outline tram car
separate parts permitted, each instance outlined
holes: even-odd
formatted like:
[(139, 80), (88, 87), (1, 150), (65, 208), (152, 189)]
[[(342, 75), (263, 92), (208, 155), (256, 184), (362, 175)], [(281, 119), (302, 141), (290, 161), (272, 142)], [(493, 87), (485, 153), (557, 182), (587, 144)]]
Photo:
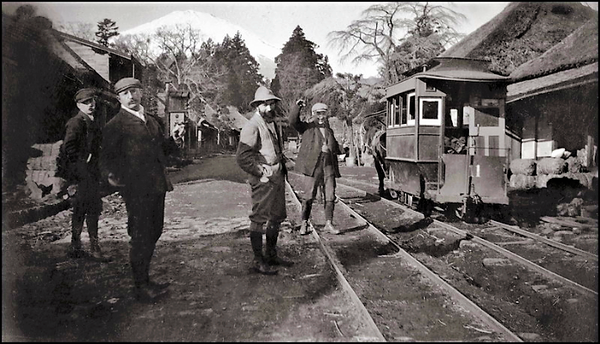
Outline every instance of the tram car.
[(435, 58), (437, 65), (429, 70), (418, 73), (386, 89), (387, 114), (386, 143), (386, 162), (389, 168), (386, 188), (392, 197), (410, 205), (416, 204), (423, 211), (429, 211), (436, 205), (452, 212), (464, 220), (473, 220), (485, 204), (508, 205), (507, 191), (509, 162), (520, 156), (520, 141), (507, 126), (505, 114), (505, 103), (509, 78), (488, 72), (488, 61), (459, 58)]

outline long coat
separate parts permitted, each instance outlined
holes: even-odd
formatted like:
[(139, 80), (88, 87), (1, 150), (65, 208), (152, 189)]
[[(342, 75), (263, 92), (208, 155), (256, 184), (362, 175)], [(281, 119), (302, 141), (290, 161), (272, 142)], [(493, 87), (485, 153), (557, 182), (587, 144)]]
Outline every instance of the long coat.
[(164, 135), (162, 126), (158, 119), (151, 115), (145, 114), (146, 123), (122, 108), (117, 115), (107, 123), (103, 130), (103, 136), (100, 166), (103, 181), (107, 180), (109, 173), (113, 173), (119, 183), (124, 185), (119, 191), (127, 195), (143, 195), (158, 194), (174, 190), (166, 171), (166, 163), (167, 141)]
[[(302, 122), (299, 115), (300, 109), (298, 105), (294, 105), (289, 116), (289, 122), (302, 136), (302, 141), (296, 161), (295, 170), (313, 178), (317, 163), (321, 153), (321, 148), (325, 139), (316, 123), (312, 122)], [(328, 141), (329, 152), (324, 154), (330, 155), (328, 160), (332, 162), (333, 173), (336, 178), (340, 177), (337, 155), (341, 154), (338, 142), (336, 140), (332, 129), (327, 126), (325, 126), (326, 134), (331, 138)]]
[(75, 116), (68, 121), (66, 125), (66, 131), (63, 146), (64, 152), (69, 163), (69, 174), (74, 181), (82, 181), (91, 178), (98, 180), (99, 176), (99, 167), (98, 162), (99, 158), (102, 135), (101, 129), (97, 122), (92, 120), (82, 112), (78, 112)]

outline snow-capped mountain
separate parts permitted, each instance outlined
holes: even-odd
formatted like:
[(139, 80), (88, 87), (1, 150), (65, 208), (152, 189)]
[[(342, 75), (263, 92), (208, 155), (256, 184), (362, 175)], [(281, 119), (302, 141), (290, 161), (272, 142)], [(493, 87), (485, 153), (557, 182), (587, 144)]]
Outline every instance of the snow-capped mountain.
[(223, 39), (227, 33), (231, 38), (239, 31), (241, 36), (250, 52), (259, 64), (259, 72), (264, 76), (271, 79), (274, 78), (276, 66), (273, 59), (280, 54), (281, 50), (276, 48), (260, 39), (257, 35), (237, 25), (207, 13), (191, 10), (184, 11), (176, 11), (152, 21), (138, 26), (120, 33), (120, 36), (139, 34), (154, 34), (160, 27), (175, 28), (179, 25), (186, 27), (189, 23), (193, 29), (199, 31), (202, 41), (206, 41), (210, 38), (216, 43), (222, 43)]

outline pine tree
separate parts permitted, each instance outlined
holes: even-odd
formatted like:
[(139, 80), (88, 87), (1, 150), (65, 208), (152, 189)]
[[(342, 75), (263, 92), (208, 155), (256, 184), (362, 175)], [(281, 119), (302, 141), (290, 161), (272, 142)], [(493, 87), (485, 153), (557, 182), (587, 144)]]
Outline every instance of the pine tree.
[(242, 112), (247, 112), (251, 110), (249, 104), (254, 98), (254, 94), (257, 88), (261, 83), (263, 77), (259, 72), (259, 64), (251, 54), (239, 32), (231, 39), (227, 34), (222, 44), (218, 45), (215, 54), (216, 62), (226, 67), (227, 71), (223, 81), (227, 85), (219, 97), (219, 103), (223, 105), (231, 105), (235, 106)]
[(106, 18), (102, 21), (97, 23), (98, 31), (94, 34), (97, 38), (97, 42), (101, 45), (108, 47), (109, 45), (108, 41), (112, 37), (120, 35), (117, 30), (120, 29), (116, 26), (116, 22), (110, 19)]
[(291, 37), (285, 44), (280, 55), (275, 58), (277, 66), (275, 71), (276, 75), (272, 82), (271, 87), (273, 92), (283, 99), (282, 103), (283, 111), (287, 112), (295, 101), (302, 96), (303, 92), (326, 78), (331, 76), (332, 71), (327, 57), (316, 53), (315, 50), (318, 46), (310, 40), (307, 40), (301, 27), (297, 26), (294, 30)]

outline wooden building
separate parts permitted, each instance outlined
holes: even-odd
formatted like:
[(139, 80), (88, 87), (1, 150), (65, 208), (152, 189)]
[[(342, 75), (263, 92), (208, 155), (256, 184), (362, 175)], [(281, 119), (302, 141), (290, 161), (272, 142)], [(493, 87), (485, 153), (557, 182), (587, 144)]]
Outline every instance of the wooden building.
[(592, 19), (552, 48), (539, 57), (523, 64), (511, 73), (512, 84), (508, 86), (507, 108), (511, 116), (522, 119), (522, 158), (533, 159), (549, 157), (552, 151), (558, 148), (564, 148), (573, 155), (585, 154), (586, 165), (590, 167), (597, 165), (598, 117), (598, 19)]

